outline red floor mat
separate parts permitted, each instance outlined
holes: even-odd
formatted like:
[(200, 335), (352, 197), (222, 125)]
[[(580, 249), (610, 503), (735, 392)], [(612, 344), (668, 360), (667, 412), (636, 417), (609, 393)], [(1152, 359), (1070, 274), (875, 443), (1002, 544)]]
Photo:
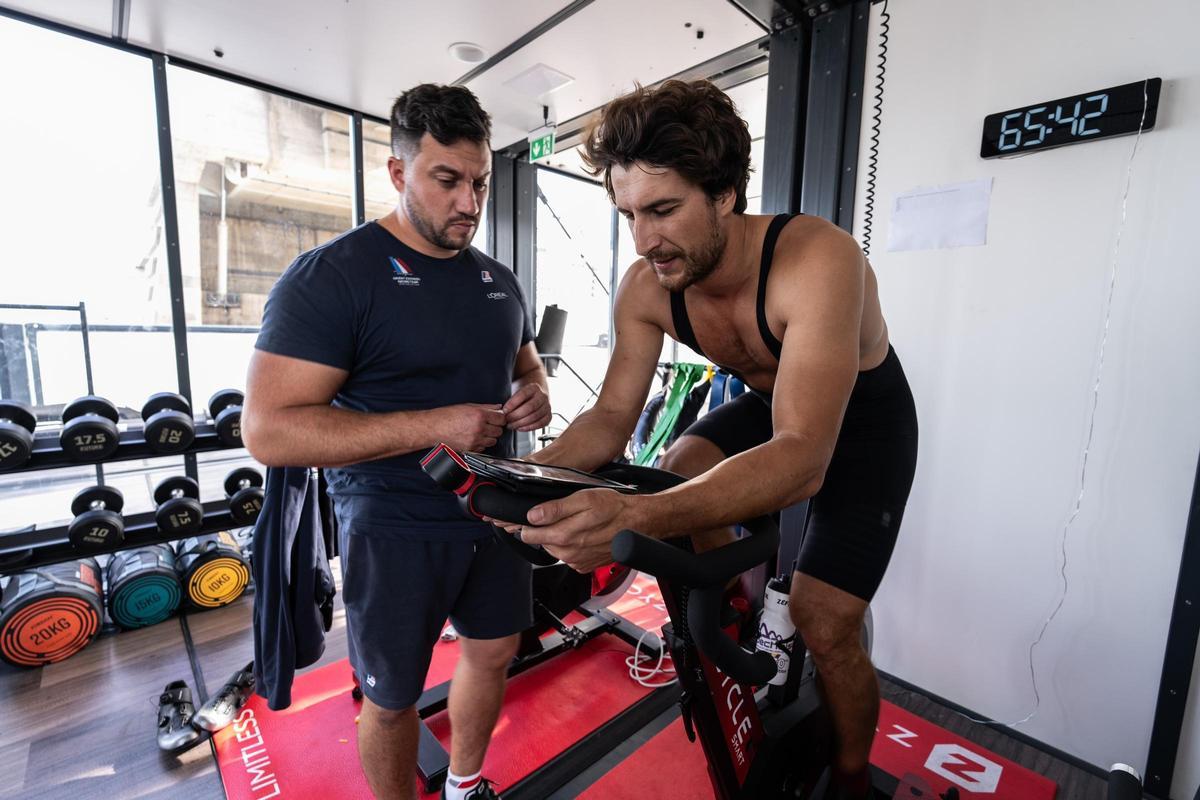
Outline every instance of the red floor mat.
[(992, 798), (996, 800), (1054, 800), (1058, 788), (1054, 782), (1015, 763), (996, 755), (977, 745), (890, 703), (883, 702), (878, 727), (871, 754), (871, 763), (900, 779), (909, 772), (926, 781), (935, 792), (943, 793), (952, 785), (957, 786), (962, 798)]
[[(1054, 800), (1057, 785), (1048, 779), (988, 751), (885, 701), (882, 705), (879, 729), (872, 751), (871, 763), (900, 779), (907, 774), (916, 775), (938, 793), (944, 793), (952, 784), (958, 786), (962, 798), (987, 797), (996, 800)], [(681, 720), (676, 720), (581, 794), (580, 798), (604, 798), (608, 800), (643, 800), (646, 796), (662, 800), (711, 800), (714, 796), (701, 746), (688, 742)]]
[(624, 595), (612, 604), (608, 610), (620, 615), (634, 624), (658, 634), (662, 626), (669, 618), (654, 577), (639, 575)]
[(713, 800), (714, 796), (703, 752), (698, 742), (694, 744), (688, 741), (681, 719), (677, 719), (653, 737), (644, 745), (603, 776), (579, 795), (580, 800), (603, 798), (607, 800), (644, 800), (649, 797), (658, 800)]
[[(252, 697), (233, 725), (215, 736), (218, 761), (228, 797), (232, 800), (330, 797), (332, 785), (338, 798), (367, 798), (371, 797), (359, 767), (354, 720), (360, 707), (351, 698), (352, 677), (349, 662), (343, 661), (299, 676), (293, 685), (293, 706), (279, 712), (270, 711), (261, 697)], [(632, 649), (611, 635), (603, 635), (574, 652), (565, 653), (511, 680), (483, 771), (502, 788), (511, 785), (650, 692), (628, 679), (624, 660)], [(610, 610), (656, 633), (667, 617), (654, 579), (640, 576), (630, 589)], [(452, 678), (459, 651), (457, 642), (438, 642), (425, 683), (427, 689)], [(427, 720), (430, 730), (449, 748), (449, 720), (444, 712)]]
[[(343, 661), (300, 676), (293, 685), (293, 705), (281, 712), (270, 712), (262, 698), (254, 696), (239, 714), (236, 723), (215, 735), (219, 767), (230, 800), (265, 800), (269, 798), (371, 798), (358, 764), (354, 719), (360, 706), (351, 699), (352, 678), (348, 662)], [(633, 650), (612, 636), (601, 636), (572, 652), (567, 652), (511, 680), (483, 770), (501, 789), (514, 783), (650, 692), (628, 678), (624, 660)], [(451, 674), (457, 645), (439, 644), (429, 678), (435, 684)], [(427, 720), (430, 730), (449, 747), (449, 721), (444, 712)]]

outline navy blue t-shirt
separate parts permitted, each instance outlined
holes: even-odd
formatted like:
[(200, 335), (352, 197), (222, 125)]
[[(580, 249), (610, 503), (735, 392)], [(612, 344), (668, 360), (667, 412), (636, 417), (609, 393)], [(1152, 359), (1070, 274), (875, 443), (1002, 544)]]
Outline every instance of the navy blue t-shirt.
[[(410, 248), (376, 222), (369, 222), (297, 257), (276, 283), (267, 300), (257, 349), (327, 365), (350, 372), (332, 405), (365, 413), (431, 409), (463, 403), (504, 403), (509, 397), (518, 348), (534, 338), (524, 298), (513, 272), (473, 247), (445, 260), (426, 256)], [(473, 539), (489, 534), (490, 527), (463, 515), (453, 494), (438, 487), (419, 467), (424, 451), (325, 470), (340, 525), (358, 534), (426, 539)], [(514, 437), (508, 430), (491, 454), (512, 456)]]

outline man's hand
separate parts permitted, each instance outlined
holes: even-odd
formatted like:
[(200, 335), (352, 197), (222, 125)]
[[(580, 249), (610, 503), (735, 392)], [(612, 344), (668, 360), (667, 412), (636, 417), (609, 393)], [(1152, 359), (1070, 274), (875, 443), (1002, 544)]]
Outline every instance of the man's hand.
[(498, 404), (478, 404), (466, 403), (435, 409), (436, 418), (435, 427), (439, 440), (460, 451), (481, 451), (496, 444), (503, 431), (507, 416)]
[(612, 561), (611, 541), (620, 530), (627, 528), (637, 530), (637, 510), (638, 498), (607, 489), (587, 489), (575, 493), (565, 498), (543, 503), (530, 510), (527, 516), (532, 524), (522, 527), (521, 540), (527, 544), (544, 546), (546, 550), (580, 573), (587, 573)]
[(507, 429), (524, 432), (535, 430), (546, 426), (551, 418), (551, 410), (549, 398), (543, 386), (535, 382), (524, 384), (503, 406)]

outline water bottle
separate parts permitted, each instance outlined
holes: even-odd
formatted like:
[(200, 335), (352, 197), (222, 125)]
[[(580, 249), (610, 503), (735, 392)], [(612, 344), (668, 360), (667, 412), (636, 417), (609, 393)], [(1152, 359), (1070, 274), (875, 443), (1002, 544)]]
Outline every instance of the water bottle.
[(770, 654), (775, 660), (777, 668), (776, 675), (769, 681), (770, 685), (782, 685), (786, 682), (795, 638), (795, 628), (788, 611), (790, 587), (790, 580), (786, 578), (773, 578), (768, 582), (765, 590), (763, 608), (759, 618), (756, 650)]

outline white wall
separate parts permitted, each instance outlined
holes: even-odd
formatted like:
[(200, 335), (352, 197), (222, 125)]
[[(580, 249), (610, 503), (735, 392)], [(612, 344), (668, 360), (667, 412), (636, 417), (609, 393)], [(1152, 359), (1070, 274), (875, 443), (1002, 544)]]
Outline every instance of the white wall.
[[(893, 564), (875, 603), (877, 664), (884, 670), (1000, 721), (1015, 722), (1035, 709), (1028, 649), (1059, 599), (1062, 532), (1077, 498), (1114, 253), (1117, 275), (1082, 508), (1066, 535), (1068, 594), (1034, 656), (1041, 708), (1020, 731), (1100, 766), (1119, 760), (1144, 768), (1200, 439), (1200, 261), (1196, 246), (1200, 217), (1200, 4), (1187, 0), (1054, 0), (904, 0), (892, 4), (871, 255), (892, 337), (913, 385), (922, 429), (918, 473)], [(1133, 164), (1125, 228), (1116, 248), (1133, 136), (1098, 141), (1002, 160), (978, 157), (983, 118), (989, 113), (1155, 76), (1164, 78), (1157, 128), (1142, 135)], [(896, 194), (915, 187), (994, 177), (987, 246), (913, 252), (886, 252), (891, 202)], [(1190, 798), (1200, 780), (1200, 713), (1191, 711), (1180, 752), (1173, 796)], [(858, 192), (861, 231), (880, 7), (874, 5)]]

